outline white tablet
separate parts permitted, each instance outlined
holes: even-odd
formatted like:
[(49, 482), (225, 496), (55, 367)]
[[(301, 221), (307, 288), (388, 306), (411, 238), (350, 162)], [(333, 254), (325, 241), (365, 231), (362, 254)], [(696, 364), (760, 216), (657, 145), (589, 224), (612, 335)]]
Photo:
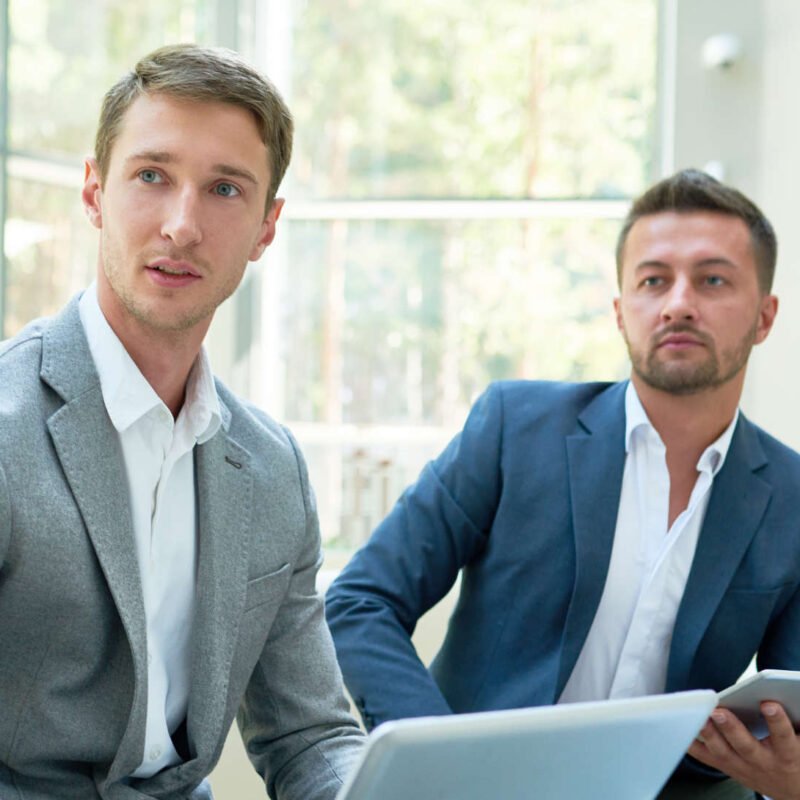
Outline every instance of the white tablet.
[(796, 728), (800, 728), (800, 671), (778, 670), (767, 669), (757, 673), (719, 693), (719, 705), (729, 709), (760, 739), (769, 734), (766, 723), (760, 711), (760, 702), (770, 700), (780, 703), (794, 723)]
[(717, 703), (717, 694), (711, 690), (686, 692), (639, 698), (403, 720), (380, 725), (369, 737), (367, 747), (336, 800), (485, 800), (489, 798), (575, 800), (654, 800)]

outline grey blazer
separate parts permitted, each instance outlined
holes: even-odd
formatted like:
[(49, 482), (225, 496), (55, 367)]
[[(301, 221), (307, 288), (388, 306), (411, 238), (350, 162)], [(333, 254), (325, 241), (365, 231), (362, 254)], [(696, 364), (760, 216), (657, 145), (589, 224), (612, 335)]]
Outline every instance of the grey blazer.
[(0, 796), (2, 800), (208, 798), (208, 788), (198, 787), (217, 760), (235, 715), (251, 760), (265, 780), (269, 797), (285, 800), (333, 800), (362, 737), (350, 715), (314, 580), (321, 559), (318, 523), (304, 463), (290, 434), (261, 412), (240, 402), (218, 382), (223, 420), (219, 433), (195, 451), (199, 538), (198, 603), (193, 632), (192, 683), (186, 722), (176, 737), (185, 762), (147, 779), (126, 780), (143, 756), (147, 685), (144, 609), (128, 499), (125, 469), (116, 433), (109, 419), (79, 316), (76, 297), (56, 318), (34, 322), (0, 348)]

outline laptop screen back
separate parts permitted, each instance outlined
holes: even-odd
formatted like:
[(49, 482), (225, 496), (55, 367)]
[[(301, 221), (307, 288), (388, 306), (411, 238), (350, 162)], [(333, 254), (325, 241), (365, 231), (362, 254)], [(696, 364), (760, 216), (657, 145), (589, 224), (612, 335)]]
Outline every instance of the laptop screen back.
[(645, 800), (656, 797), (718, 701), (713, 691), (694, 691), (648, 697), (437, 717), (416, 718), (387, 723), (373, 731), (361, 760), (336, 800), (528, 800), (535, 798)]

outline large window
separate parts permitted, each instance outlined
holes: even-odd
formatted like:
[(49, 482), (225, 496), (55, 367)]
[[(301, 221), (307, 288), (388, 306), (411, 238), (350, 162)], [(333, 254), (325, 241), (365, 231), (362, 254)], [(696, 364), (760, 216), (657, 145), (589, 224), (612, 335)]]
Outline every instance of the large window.
[(278, 27), (287, 32), (286, 65), (276, 64), (297, 120), (296, 154), (284, 190), (287, 200), (281, 247), (268, 257), (265, 275), (262, 335), (278, 358), (255, 357), (250, 372), (265, 371), (259, 400), (278, 411), (298, 433), (311, 463), (326, 535), (332, 545), (354, 546), (385, 514), (399, 492), (460, 426), (471, 403), (491, 380), (507, 378), (587, 379), (620, 377), (625, 367), (624, 351), (610, 313), (615, 284), (613, 253), (617, 230), (630, 198), (654, 177), (657, 7), (655, 0), (446, 0), (417, 4), (388, 0), (296, 0), (285, 2)]
[(657, 0), (441, 0), (417, 4), (392, 0), (157, 0), (132, 4), (118, 0), (9, 0), (10, 24), (4, 332), (9, 336), (34, 316), (52, 312), (92, 277), (96, 235), (83, 217), (78, 195), (82, 157), (90, 151), (101, 93), (137, 56), (162, 43), (186, 40), (233, 45), (278, 82), (295, 114), (297, 134), (293, 162), (281, 193), (287, 200), (276, 241), (211, 329), (211, 356), (226, 381), (295, 429), (308, 458), (328, 546), (354, 547), (385, 513), (403, 488), (460, 426), (471, 403), (490, 380), (508, 378), (619, 378), (626, 360), (610, 313), (615, 284), (613, 254), (615, 235), (630, 198), (654, 177)]

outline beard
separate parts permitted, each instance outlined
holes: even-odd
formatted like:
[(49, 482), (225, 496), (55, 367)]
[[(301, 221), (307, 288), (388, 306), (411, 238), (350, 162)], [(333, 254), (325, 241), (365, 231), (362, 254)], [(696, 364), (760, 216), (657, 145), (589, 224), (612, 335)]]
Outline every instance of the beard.
[[(732, 379), (745, 367), (756, 338), (758, 323), (757, 319), (735, 346), (719, 355), (713, 341), (708, 335), (698, 331), (688, 324), (675, 324), (653, 335), (645, 353), (635, 349), (625, 335), (625, 340), (634, 372), (649, 386), (673, 395), (691, 395), (723, 385)], [(665, 360), (660, 358), (659, 343), (666, 335), (688, 333), (702, 343), (707, 355), (701, 362), (679, 359)]]
[[(153, 330), (165, 333), (178, 333), (191, 329), (213, 316), (218, 306), (234, 292), (240, 282), (241, 272), (235, 272), (225, 281), (216, 287), (216, 291), (211, 295), (202, 296), (196, 304), (182, 307), (177, 302), (167, 314), (149, 299), (141, 294), (129, 280), (132, 271), (126, 267), (125, 259), (115, 240), (105, 235), (101, 242), (103, 267), (106, 279), (118, 301), (132, 319)], [(212, 271), (207, 263), (191, 252), (173, 247), (169, 252), (144, 253), (139, 260), (146, 262), (159, 256), (167, 256), (175, 261), (185, 260), (201, 266), (204, 275), (211, 275)]]

